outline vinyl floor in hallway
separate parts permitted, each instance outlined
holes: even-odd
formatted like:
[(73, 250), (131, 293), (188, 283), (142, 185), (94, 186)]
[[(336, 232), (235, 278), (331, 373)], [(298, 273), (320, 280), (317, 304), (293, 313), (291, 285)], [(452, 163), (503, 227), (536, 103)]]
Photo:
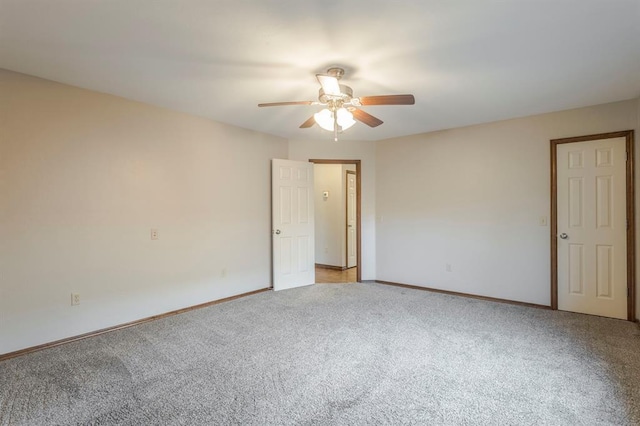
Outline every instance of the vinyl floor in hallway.
[(339, 270), (327, 268), (320, 267), (316, 266), (315, 270), (316, 274), (316, 283), (351, 283), (356, 282), (357, 278), (357, 266), (346, 270)]

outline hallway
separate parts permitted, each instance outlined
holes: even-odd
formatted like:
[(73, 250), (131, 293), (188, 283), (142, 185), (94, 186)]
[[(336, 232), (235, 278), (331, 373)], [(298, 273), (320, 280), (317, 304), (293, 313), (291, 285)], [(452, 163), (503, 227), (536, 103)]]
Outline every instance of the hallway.
[(352, 283), (356, 282), (357, 278), (357, 267), (352, 268), (344, 270), (333, 269), (321, 267), (316, 266), (315, 270), (316, 276), (316, 283)]

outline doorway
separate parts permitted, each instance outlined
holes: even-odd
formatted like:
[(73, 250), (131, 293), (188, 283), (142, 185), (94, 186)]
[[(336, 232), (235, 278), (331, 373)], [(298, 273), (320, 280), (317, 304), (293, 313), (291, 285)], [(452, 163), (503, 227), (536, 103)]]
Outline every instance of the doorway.
[[(323, 175), (327, 176), (326, 183), (317, 184), (315, 189), (316, 195), (316, 223), (318, 228), (327, 232), (316, 232), (316, 283), (347, 282), (361, 282), (361, 189), (360, 160), (341, 160), (309, 159), (315, 166), (328, 166), (315, 168), (314, 179), (318, 182), (323, 182)], [(333, 213), (329, 216), (330, 209)]]
[(635, 321), (635, 255), (633, 130), (551, 140), (551, 308)]

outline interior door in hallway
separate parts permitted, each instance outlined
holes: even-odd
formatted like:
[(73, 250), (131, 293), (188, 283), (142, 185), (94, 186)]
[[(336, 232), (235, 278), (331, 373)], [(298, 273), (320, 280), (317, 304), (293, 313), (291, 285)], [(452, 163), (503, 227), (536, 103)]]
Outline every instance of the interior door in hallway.
[(274, 290), (281, 290), (313, 284), (315, 280), (314, 239), (313, 163), (276, 159), (272, 159), (272, 234), (273, 256), (273, 284)]
[(627, 240), (626, 177), (626, 142), (624, 137), (558, 144), (556, 148), (557, 163), (557, 251), (558, 309), (569, 311), (623, 319), (627, 319)]
[(346, 180), (347, 184), (346, 193), (347, 198), (346, 203), (347, 207), (346, 211), (347, 223), (347, 234), (346, 239), (347, 245), (346, 249), (347, 255), (347, 268), (351, 268), (357, 266), (357, 217), (356, 196), (357, 198), (356, 173), (353, 171), (347, 171)]

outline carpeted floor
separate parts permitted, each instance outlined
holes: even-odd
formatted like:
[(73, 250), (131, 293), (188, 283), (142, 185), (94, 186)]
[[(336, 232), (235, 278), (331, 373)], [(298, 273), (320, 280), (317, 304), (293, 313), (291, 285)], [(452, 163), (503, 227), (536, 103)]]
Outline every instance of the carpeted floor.
[(482, 301), (376, 284), (343, 285), (319, 285), (279, 292), (266, 292), (24, 356), (0, 363), (0, 425), (41, 425), (64, 424), (116, 425), (329, 424), (529, 425), (640, 425), (640, 330), (635, 323)]

